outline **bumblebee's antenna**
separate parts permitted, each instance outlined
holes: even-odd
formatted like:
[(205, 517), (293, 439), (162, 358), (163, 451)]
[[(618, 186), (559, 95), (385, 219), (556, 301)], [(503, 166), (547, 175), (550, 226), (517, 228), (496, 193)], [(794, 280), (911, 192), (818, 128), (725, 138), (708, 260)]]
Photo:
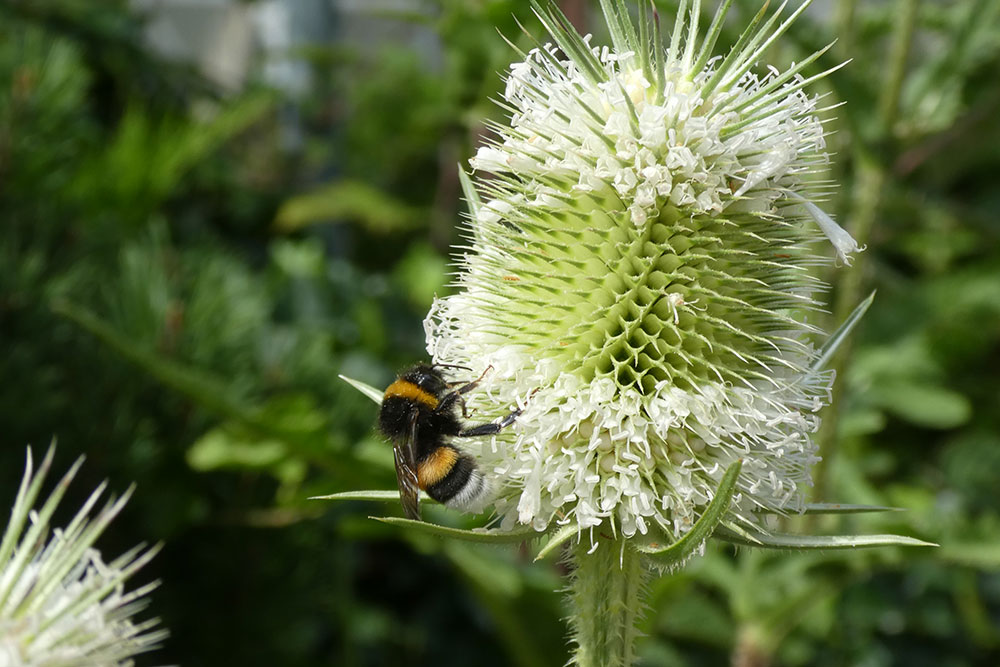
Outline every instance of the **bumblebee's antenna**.
[(452, 364), (440, 363), (435, 362), (430, 365), (436, 368), (438, 367), (443, 368), (454, 368), (472, 372), (471, 371), (472, 369), (466, 366), (456, 364)]

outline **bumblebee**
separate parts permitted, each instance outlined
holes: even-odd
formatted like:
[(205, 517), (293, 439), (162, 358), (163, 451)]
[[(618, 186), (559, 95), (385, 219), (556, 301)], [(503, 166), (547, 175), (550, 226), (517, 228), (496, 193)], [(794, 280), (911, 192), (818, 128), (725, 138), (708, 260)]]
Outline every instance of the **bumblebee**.
[(457, 413), (460, 407), (463, 417), (467, 416), (463, 396), (476, 387), (489, 368), (478, 379), (465, 383), (447, 382), (440, 370), (441, 366), (421, 364), (402, 372), (385, 391), (378, 420), (379, 429), (393, 444), (397, 480), (404, 513), (410, 519), (420, 519), (418, 492), (423, 489), (433, 499), (455, 508), (465, 508), (483, 499), (488, 492), (488, 484), (471, 456), (461, 451), (449, 441), (453, 438), (476, 437), (496, 434), (515, 420), (521, 411), (516, 409), (499, 421), (471, 426), (463, 424)]

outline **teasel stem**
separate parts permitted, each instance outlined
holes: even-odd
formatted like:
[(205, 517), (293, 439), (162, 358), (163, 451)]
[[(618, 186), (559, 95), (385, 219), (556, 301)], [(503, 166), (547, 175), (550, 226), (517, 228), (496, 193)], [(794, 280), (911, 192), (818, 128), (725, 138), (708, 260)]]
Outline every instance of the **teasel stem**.
[(836, 33), (838, 37), (838, 41), (836, 47), (840, 55), (845, 58), (850, 58), (853, 53), (853, 49), (855, 42), (855, 17), (857, 5), (857, 0), (841, 0), (836, 6), (835, 19)]
[[(913, 39), (920, 0), (898, 0), (897, 22), (894, 30), (888, 70), (879, 101), (880, 138), (884, 143), (890, 138), (899, 115), (899, 100), (907, 69), (907, 58)], [(881, 207), (882, 197), (888, 178), (884, 157), (874, 155), (863, 146), (857, 146), (855, 153), (857, 165), (854, 190), (856, 194), (850, 218), (854, 224), (849, 227), (857, 243), (863, 247), (867, 244)], [(815, 469), (816, 484), (814, 497), (818, 500), (824, 499), (830, 482), (829, 477), (837, 447), (838, 412), (846, 387), (846, 381), (834, 383), (831, 403), (827, 408), (817, 440), (822, 459)], [(866, 262), (862, 256), (841, 274), (835, 299), (833, 322), (839, 322), (849, 315), (863, 296)], [(853, 345), (848, 339), (840, 348), (833, 365), (837, 377), (844, 378)]]
[(636, 627), (642, 607), (642, 596), (645, 573), (638, 553), (622, 541), (602, 541), (598, 549), (590, 554), (590, 543), (584, 539), (573, 549), (571, 561), (574, 568), (569, 589), (571, 611), (569, 618), (573, 641), (576, 645), (570, 664), (580, 667), (627, 667), (633, 664), (635, 653), (635, 642), (639, 634)]
[(772, 652), (764, 647), (756, 633), (753, 627), (743, 629), (738, 638), (731, 660), (732, 667), (769, 667), (772, 663)]

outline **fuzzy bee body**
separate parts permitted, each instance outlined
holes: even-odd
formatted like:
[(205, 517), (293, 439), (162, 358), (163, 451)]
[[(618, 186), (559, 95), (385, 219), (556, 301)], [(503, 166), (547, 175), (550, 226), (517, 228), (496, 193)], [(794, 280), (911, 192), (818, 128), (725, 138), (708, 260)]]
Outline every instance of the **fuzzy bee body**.
[(459, 406), (464, 411), (462, 396), (476, 386), (481, 378), (467, 383), (448, 383), (437, 367), (421, 364), (404, 371), (386, 390), (379, 415), (379, 429), (393, 444), (398, 485), (405, 515), (409, 518), (419, 519), (418, 491), (425, 490), (430, 497), (442, 503), (460, 509), (475, 507), (485, 498), (489, 491), (486, 479), (478, 469), (474, 459), (454, 446), (451, 441), (456, 438), (492, 435), (514, 421), (520, 411), (516, 410), (500, 421), (473, 426), (465, 426), (457, 414)]

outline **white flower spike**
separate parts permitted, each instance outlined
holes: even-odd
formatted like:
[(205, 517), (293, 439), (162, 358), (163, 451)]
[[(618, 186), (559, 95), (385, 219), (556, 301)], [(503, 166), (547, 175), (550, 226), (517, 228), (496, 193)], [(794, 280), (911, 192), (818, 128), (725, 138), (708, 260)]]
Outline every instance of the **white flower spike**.
[(81, 666), (120, 667), (132, 665), (131, 656), (154, 649), (167, 634), (155, 619), (135, 623), (131, 618), (146, 606), (145, 597), (157, 584), (148, 584), (126, 593), (123, 583), (154, 556), (159, 547), (145, 548), (141, 545), (106, 563), (92, 544), (129, 499), (131, 489), (120, 498), (109, 500), (95, 516), (90, 516), (106, 486), (99, 486), (65, 528), (51, 528), (49, 522), (69, 484), (82, 463), (82, 458), (67, 472), (40, 508), (32, 508), (53, 460), (54, 448), (50, 448), (36, 474), (29, 448), (25, 472), (0, 545), (0, 667), (77, 667)]
[(817, 300), (823, 288), (811, 270), (832, 262), (823, 240), (828, 236), (842, 260), (858, 246), (811, 202), (826, 186), (809, 178), (828, 161), (817, 99), (802, 89), (831, 70), (805, 79), (801, 73), (822, 51), (785, 70), (751, 71), (766, 49), (810, 3), (806, 1), (782, 20), (785, 3), (768, 19), (762, 9), (726, 57), (711, 56), (730, 2), (723, 2), (703, 40), (698, 37), (699, 0), (682, 3), (668, 45), (662, 47), (657, 23), (643, 4), (637, 29), (621, 0), (601, 0), (614, 48), (591, 46), (551, 4), (534, 9), (555, 43), (535, 47), (510, 68), (502, 104), (510, 124), (492, 126), (496, 136), (471, 160), (476, 179), (463, 179), (473, 212), (456, 295), (437, 300), (425, 324), (434, 362), (469, 367), (473, 377), (491, 368), (466, 402), (481, 415), (505, 415), (514, 404), (524, 410), (515, 424), (474, 453), (496, 492), (493, 505), (502, 529), (572, 527), (595, 547), (603, 540), (655, 532), (676, 541), (707, 509), (726, 471), (742, 460), (728, 517), (743, 524), (759, 525), (759, 511), (801, 511), (817, 451), (810, 437), (819, 425), (817, 413), (829, 400), (833, 374), (814, 372)]

